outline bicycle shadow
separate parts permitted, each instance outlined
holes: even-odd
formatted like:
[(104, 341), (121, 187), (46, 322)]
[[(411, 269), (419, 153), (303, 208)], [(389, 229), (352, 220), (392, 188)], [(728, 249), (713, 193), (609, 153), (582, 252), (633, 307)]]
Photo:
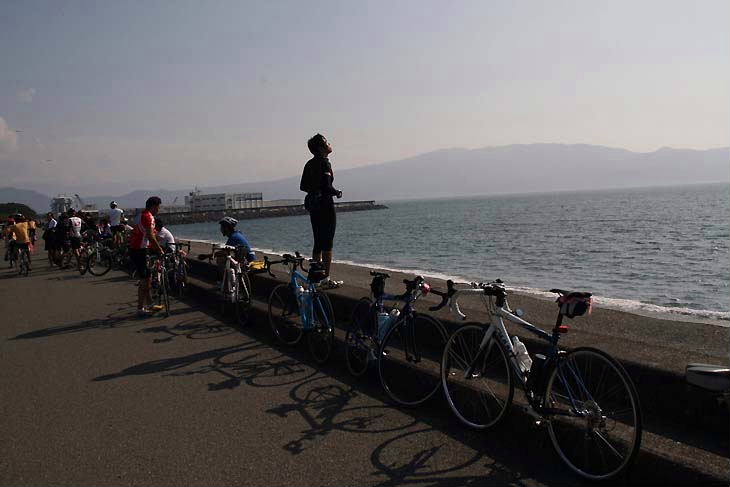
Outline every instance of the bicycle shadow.
[(203, 320), (199, 318), (192, 318), (172, 326), (165, 325), (148, 327), (137, 331), (137, 333), (151, 333), (161, 334), (164, 336), (152, 339), (154, 344), (170, 342), (177, 338), (194, 339), (212, 339), (230, 335), (237, 333), (236, 330), (220, 322), (211, 322), (207, 323)]

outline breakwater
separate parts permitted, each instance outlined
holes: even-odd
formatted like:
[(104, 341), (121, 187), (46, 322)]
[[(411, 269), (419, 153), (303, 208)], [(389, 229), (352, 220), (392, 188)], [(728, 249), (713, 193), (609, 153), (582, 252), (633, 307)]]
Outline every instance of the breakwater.
[[(186, 212), (180, 212), (163, 213), (159, 216), (163, 218), (166, 224), (171, 225), (210, 222), (219, 220), (224, 216), (230, 216), (239, 220), (291, 216), (308, 214), (303, 205), (289, 205), (285, 206), (276, 206), (256, 208), (236, 209), (213, 211), (194, 212), (190, 211)], [(341, 212), (362, 211), (371, 210), (386, 209), (386, 205), (378, 204), (372, 201), (358, 201), (339, 203), (335, 203), (336, 211)]]

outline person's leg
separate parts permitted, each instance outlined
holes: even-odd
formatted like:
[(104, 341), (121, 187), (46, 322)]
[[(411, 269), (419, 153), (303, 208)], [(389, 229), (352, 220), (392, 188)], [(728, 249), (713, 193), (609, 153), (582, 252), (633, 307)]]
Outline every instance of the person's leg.
[(312, 260), (316, 262), (321, 262), (322, 258), (321, 239), (321, 223), (320, 225), (321, 216), (319, 211), (310, 211), (310, 222), (312, 227), (313, 235), (313, 240), (314, 242), (312, 252)]
[(322, 240), (321, 244), (322, 252), (322, 258), (325, 269), (326, 278), (330, 276), (330, 271), (333, 254), (333, 243), (336, 227), (336, 215), (333, 207), (331, 210), (325, 213), (321, 223), (322, 227), (321, 234), (322, 232)]

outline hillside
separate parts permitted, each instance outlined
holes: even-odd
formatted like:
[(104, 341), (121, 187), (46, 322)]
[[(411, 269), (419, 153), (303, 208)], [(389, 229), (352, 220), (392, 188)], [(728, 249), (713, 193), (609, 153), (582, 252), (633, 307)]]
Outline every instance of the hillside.
[(5, 221), (8, 217), (19, 213), (29, 218), (36, 218), (36, 212), (31, 208), (21, 203), (10, 202), (8, 203), (0, 203), (0, 221)]
[(36, 191), (12, 188), (13, 187), (4, 187), (0, 189), (0, 202), (11, 202), (20, 203), (28, 206), (39, 213), (47, 212), (50, 207), (50, 197)]

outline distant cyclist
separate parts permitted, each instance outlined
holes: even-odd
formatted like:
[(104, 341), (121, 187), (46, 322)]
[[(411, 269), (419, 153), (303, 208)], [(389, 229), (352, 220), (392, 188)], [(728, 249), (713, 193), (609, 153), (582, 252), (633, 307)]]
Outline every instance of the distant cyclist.
[(316, 133), (308, 142), (308, 147), (314, 157), (307, 162), (303, 170), (299, 189), (307, 193), (305, 200), (305, 208), (309, 211), (314, 243), (312, 253), (312, 260), (324, 263), (326, 277), (321, 285), (325, 287), (337, 287), (343, 283), (330, 280), (330, 270), (333, 254), (332, 250), (336, 227), (336, 216), (333, 197), (341, 198), (343, 193), (332, 186), (334, 177), (331, 163), (328, 156), (332, 151), (332, 147), (324, 136)]
[(82, 243), (82, 233), (85, 229), (85, 223), (77, 214), (75, 210), (72, 208), (68, 210), (68, 224), (70, 245), (76, 260), (77, 267), (81, 267), (80, 258), (80, 251)]
[(17, 214), (14, 218), (15, 223), (5, 229), (6, 235), (11, 238), (8, 250), (11, 256), (15, 252), (22, 252), (26, 254), (29, 266), (28, 269), (30, 270), (31, 259), (30, 248), (31, 239), (29, 233), (29, 225), (25, 218), (22, 214)]
[(45, 241), (45, 249), (47, 253), (49, 263), (52, 267), (56, 260), (57, 247), (55, 235), (55, 229), (57, 225), (57, 221), (54, 217), (53, 213), (48, 212), (47, 215), (47, 221), (43, 237)]
[(122, 223), (123, 215), (123, 210), (119, 208), (116, 202), (112, 201), (110, 204), (109, 220), (110, 222), (112, 235), (114, 236), (114, 244), (118, 247), (123, 241), (124, 230), (125, 228)]

